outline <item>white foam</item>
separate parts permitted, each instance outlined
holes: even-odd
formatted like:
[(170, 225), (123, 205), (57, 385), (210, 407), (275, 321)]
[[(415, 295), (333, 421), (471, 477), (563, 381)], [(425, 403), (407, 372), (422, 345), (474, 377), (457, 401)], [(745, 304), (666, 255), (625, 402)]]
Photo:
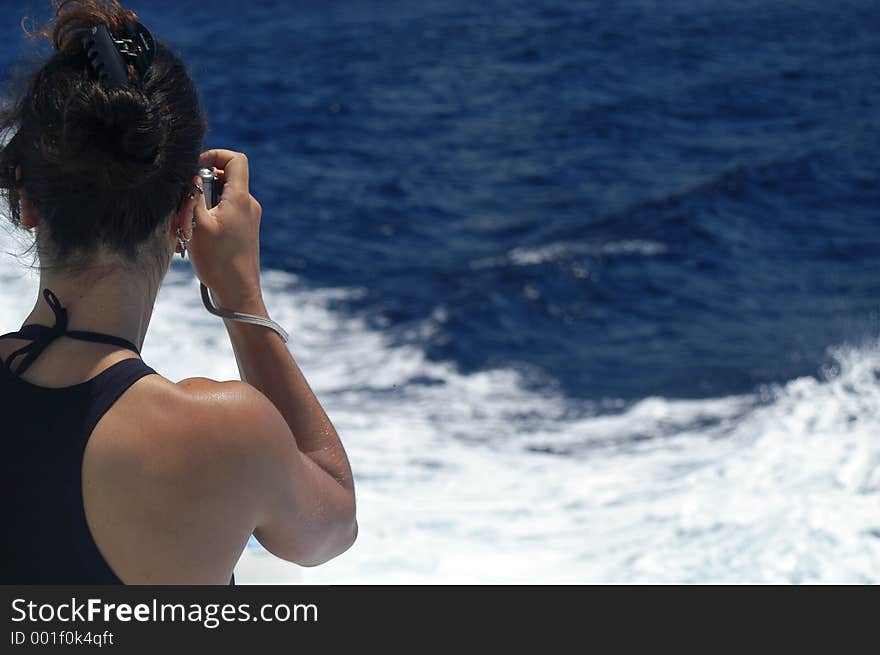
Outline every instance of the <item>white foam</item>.
[[(275, 318), (291, 329), (291, 349), (344, 439), (357, 480), (360, 538), (350, 551), (322, 567), (303, 569), (272, 558), (256, 547), (248, 553), (237, 581), (337, 583), (462, 582), (880, 582), (880, 346), (876, 343), (834, 352), (836, 367), (825, 379), (804, 378), (754, 395), (690, 401), (649, 398), (611, 414), (597, 415), (558, 396), (526, 391), (516, 373), (502, 369), (461, 376), (450, 365), (428, 361), (417, 347), (391, 347), (382, 333), (368, 329), (362, 320), (329, 311), (329, 300), (361, 291), (309, 289), (294, 276), (270, 270), (265, 277), (267, 303)], [(238, 374), (221, 322), (202, 309), (197, 285), (186, 264), (176, 264), (160, 294), (143, 358), (171, 380), (197, 375), (229, 380)], [(36, 281), (8, 256), (0, 259), (0, 332), (16, 329), (36, 297)], [(445, 320), (441, 309), (424, 327)]]
[(526, 266), (557, 260), (575, 255), (637, 255), (646, 257), (655, 256), (666, 252), (667, 248), (663, 243), (641, 240), (625, 240), (600, 244), (584, 243), (558, 242), (536, 247), (518, 247), (511, 250), (508, 254), (508, 260), (515, 265)]

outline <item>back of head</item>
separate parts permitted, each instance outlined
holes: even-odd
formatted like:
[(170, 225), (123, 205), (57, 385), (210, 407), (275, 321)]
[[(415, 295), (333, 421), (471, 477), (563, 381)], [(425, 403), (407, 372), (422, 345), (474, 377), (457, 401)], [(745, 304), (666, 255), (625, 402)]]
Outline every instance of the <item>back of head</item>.
[(82, 44), (82, 33), (103, 22), (115, 38), (122, 38), (125, 24), (138, 18), (115, 0), (54, 0), (55, 19), (37, 35), (49, 38), (55, 50), (51, 57), (28, 78), (17, 99), (0, 113), (0, 127), (10, 139), (0, 152), (0, 189), (8, 202), (11, 221), (17, 226), (21, 219), (21, 190), (41, 215), (41, 233), (38, 248), (43, 265), (74, 267), (86, 265), (97, 252), (109, 252), (135, 264), (188, 193), (205, 134), (205, 119), (192, 78), (180, 58), (157, 39), (153, 61), (140, 80), (137, 68), (128, 64), (129, 86), (112, 86), (98, 80)]

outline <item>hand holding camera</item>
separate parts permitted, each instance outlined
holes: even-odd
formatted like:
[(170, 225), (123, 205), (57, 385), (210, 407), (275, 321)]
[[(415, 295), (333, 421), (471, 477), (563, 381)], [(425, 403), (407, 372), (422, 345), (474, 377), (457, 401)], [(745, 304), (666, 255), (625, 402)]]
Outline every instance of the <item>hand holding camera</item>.
[[(197, 224), (197, 236), (189, 246), (190, 259), (200, 281), (209, 288), (222, 306), (248, 312), (264, 312), (260, 282), (259, 232), (262, 208), (249, 191), (249, 167), (246, 154), (215, 148), (203, 153), (199, 165), (209, 170), (200, 172), (205, 193), (205, 203), (197, 202), (194, 217)], [(219, 203), (211, 208), (212, 197)], [(220, 187), (223, 193), (215, 193)]]

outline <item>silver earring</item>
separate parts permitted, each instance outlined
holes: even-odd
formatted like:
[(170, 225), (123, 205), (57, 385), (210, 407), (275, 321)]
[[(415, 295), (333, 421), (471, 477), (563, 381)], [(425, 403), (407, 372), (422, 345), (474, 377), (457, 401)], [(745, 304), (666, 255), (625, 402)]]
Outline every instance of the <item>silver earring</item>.
[(187, 251), (187, 245), (192, 241), (192, 237), (186, 238), (183, 234), (181, 228), (177, 228), (176, 232), (178, 241), (181, 251), (181, 259), (185, 258), (185, 255)]

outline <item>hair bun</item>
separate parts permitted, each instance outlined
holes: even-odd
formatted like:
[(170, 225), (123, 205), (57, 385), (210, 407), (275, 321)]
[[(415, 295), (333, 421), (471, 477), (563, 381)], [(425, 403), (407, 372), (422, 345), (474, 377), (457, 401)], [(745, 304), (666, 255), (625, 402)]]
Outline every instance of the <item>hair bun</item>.
[(69, 162), (77, 169), (70, 172), (81, 179), (85, 174), (93, 178), (95, 183), (106, 188), (128, 189), (140, 187), (160, 168), (159, 155), (168, 136), (160, 113), (142, 92), (134, 88), (120, 87), (105, 88), (98, 83), (82, 85), (71, 95), (64, 109), (59, 156), (62, 162)]

